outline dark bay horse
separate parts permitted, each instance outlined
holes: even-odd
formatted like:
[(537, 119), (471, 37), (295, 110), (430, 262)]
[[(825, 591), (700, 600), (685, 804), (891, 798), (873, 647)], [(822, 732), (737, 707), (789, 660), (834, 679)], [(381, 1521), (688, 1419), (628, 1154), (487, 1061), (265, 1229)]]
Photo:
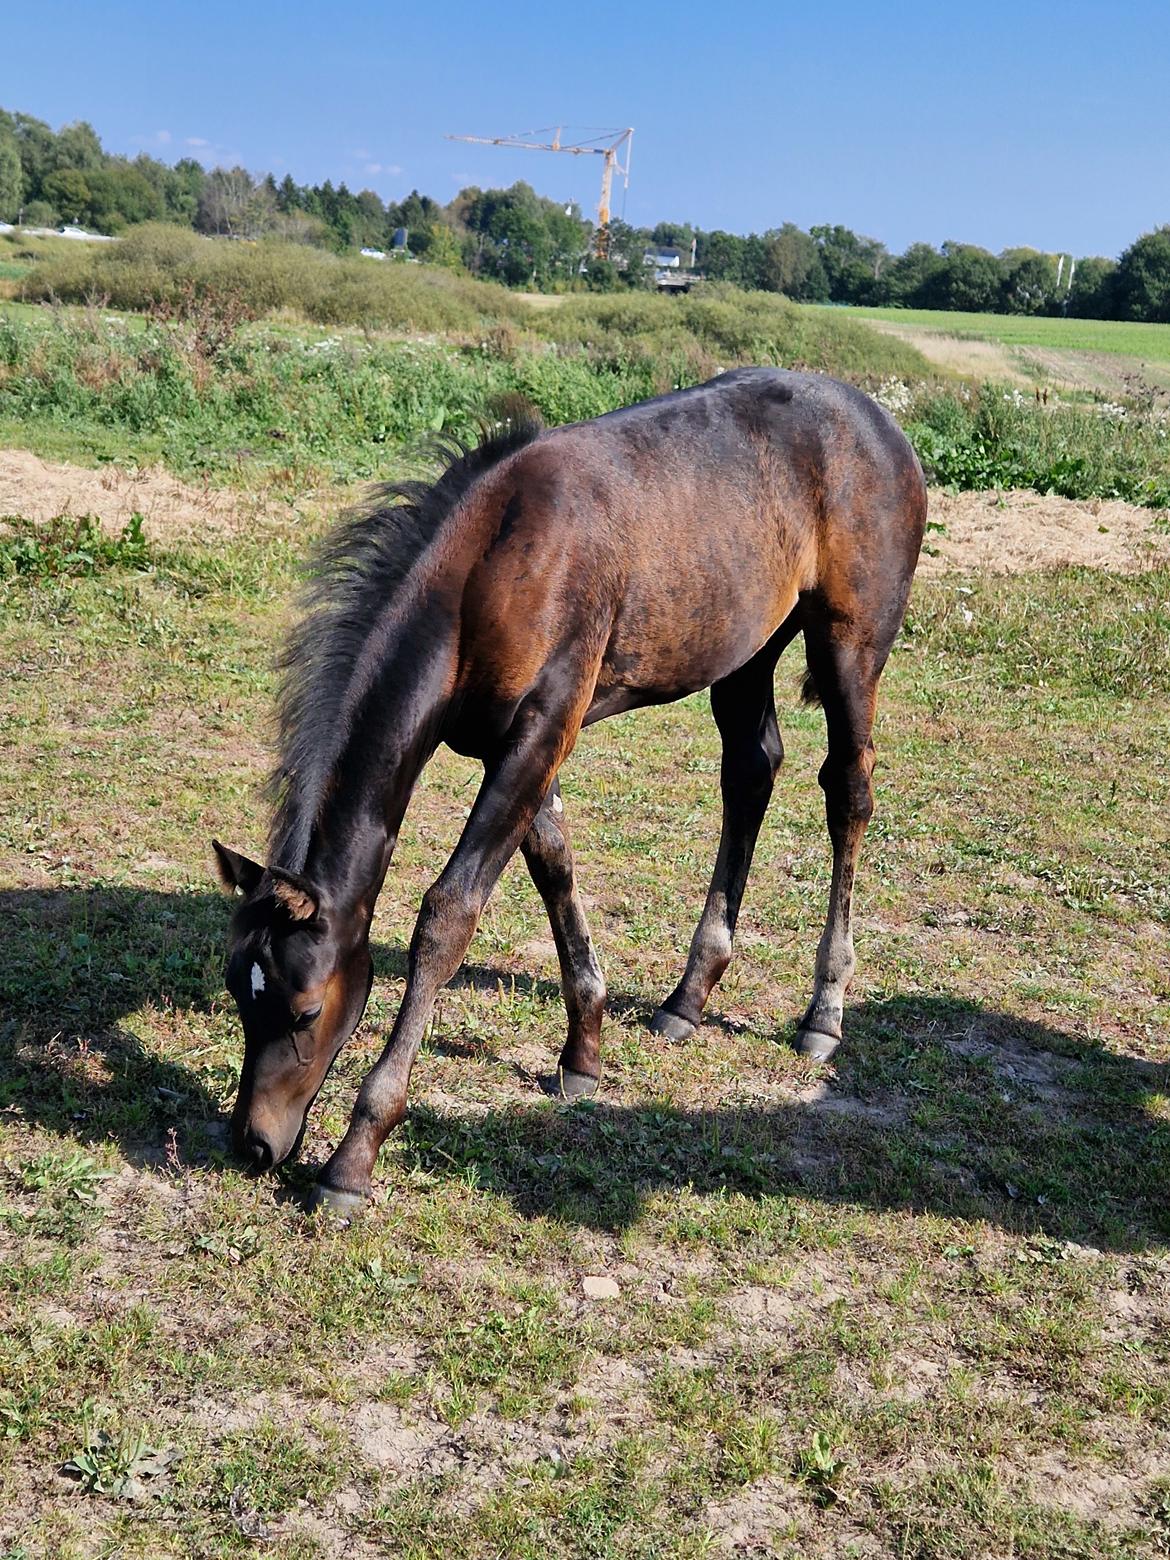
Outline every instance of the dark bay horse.
[(877, 683), (903, 616), (926, 522), (926, 489), (916, 457), (892, 418), (861, 392), (818, 375), (746, 368), (585, 423), (548, 430), (521, 420), (470, 451), (454, 450), (436, 483), (388, 489), (381, 506), (338, 528), (319, 555), (306, 615), (286, 651), (275, 811), (266, 867), (215, 843), (222, 879), (243, 896), (234, 917), (226, 980), (242, 1017), (246, 1050), (232, 1128), (237, 1149), (259, 1170), (278, 1164), (297, 1149), (308, 1111), (337, 1053), (360, 1021), (372, 984), (369, 926), (408, 802), (423, 767), (440, 742), (483, 761), (486, 775), (456, 849), (423, 900), (410, 947), (406, 993), (385, 1050), (362, 1084), (348, 1131), (319, 1177), (318, 1202), (345, 1215), (368, 1198), (377, 1152), (405, 1111), (410, 1072), (438, 991), (457, 972), (493, 886), (518, 846), (547, 908), (559, 956), (569, 1026), (558, 1075), (568, 1098), (597, 1088), (605, 987), (579, 899), (557, 776), (583, 726), (627, 709), (677, 699), (708, 686), (722, 745), (723, 830), (708, 895), (681, 981), (654, 1016), (652, 1029), (673, 1040), (690, 1035), (727, 964), (752, 853), (783, 753), (773, 699), (773, 673), (782, 650), (802, 632), (807, 659), (806, 695), (824, 706), (828, 753), (820, 774), (834, 859), (828, 914), (797, 1045), (809, 1056), (827, 1058), (840, 1040), (844, 994), (854, 970), (850, 905), (862, 836), (872, 812), (873, 724)]

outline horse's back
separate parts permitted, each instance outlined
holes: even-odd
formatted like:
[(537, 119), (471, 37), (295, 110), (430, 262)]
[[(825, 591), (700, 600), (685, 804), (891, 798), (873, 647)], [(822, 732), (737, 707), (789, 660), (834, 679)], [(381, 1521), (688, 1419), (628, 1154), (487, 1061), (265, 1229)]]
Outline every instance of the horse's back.
[(844, 613), (859, 598), (904, 602), (925, 523), (925, 495), (918, 463), (902, 433), (884, 411), (860, 392), (823, 376), (761, 368), (736, 370), (702, 385), (543, 433), (481, 483), (475, 558), (464, 599), (479, 641), (492, 636), (500, 646), (497, 675), (519, 693), (560, 646), (573, 657), (595, 657), (599, 689), (613, 708), (684, 694), (727, 676), (770, 639), (805, 594), (818, 593)]

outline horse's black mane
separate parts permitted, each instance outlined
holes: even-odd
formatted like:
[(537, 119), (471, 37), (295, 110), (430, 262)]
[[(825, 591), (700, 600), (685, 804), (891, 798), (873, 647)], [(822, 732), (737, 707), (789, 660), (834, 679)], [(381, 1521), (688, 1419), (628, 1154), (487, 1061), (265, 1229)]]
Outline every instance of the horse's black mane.
[(414, 481), (380, 487), (365, 506), (351, 513), (318, 544), (311, 561), (300, 621), (290, 634), (279, 663), (284, 678), (278, 701), (278, 760), (268, 783), (275, 806), (269, 842), (269, 860), (299, 870), (334, 767), (348, 741), (359, 705), (348, 696), (362, 649), (397, 590), (447, 518), (486, 471), (533, 440), (543, 429), (534, 414), (517, 412), (473, 446), (453, 438), (441, 438), (431, 446), (443, 467), (433, 483)]

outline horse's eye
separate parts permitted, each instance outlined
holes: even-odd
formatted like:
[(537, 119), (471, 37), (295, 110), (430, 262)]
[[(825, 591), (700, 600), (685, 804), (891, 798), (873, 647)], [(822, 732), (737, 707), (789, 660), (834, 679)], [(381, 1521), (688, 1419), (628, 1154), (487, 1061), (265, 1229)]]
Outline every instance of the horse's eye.
[(294, 1029), (301, 1030), (307, 1028), (318, 1018), (322, 1010), (322, 1005), (303, 1011), (294, 1019)]

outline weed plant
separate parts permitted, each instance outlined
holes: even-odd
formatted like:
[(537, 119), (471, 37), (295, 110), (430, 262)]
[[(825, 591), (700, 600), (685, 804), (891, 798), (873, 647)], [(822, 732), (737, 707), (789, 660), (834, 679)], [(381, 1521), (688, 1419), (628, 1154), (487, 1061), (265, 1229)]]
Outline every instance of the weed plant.
[(1159, 508), (1170, 506), (1170, 422), (1164, 412), (1109, 403), (1063, 404), (1041, 408), (1032, 397), (987, 384), (975, 392), (934, 390), (914, 398), (903, 421), (931, 481), (961, 489), (1030, 488), (1075, 499), (1116, 498)]

